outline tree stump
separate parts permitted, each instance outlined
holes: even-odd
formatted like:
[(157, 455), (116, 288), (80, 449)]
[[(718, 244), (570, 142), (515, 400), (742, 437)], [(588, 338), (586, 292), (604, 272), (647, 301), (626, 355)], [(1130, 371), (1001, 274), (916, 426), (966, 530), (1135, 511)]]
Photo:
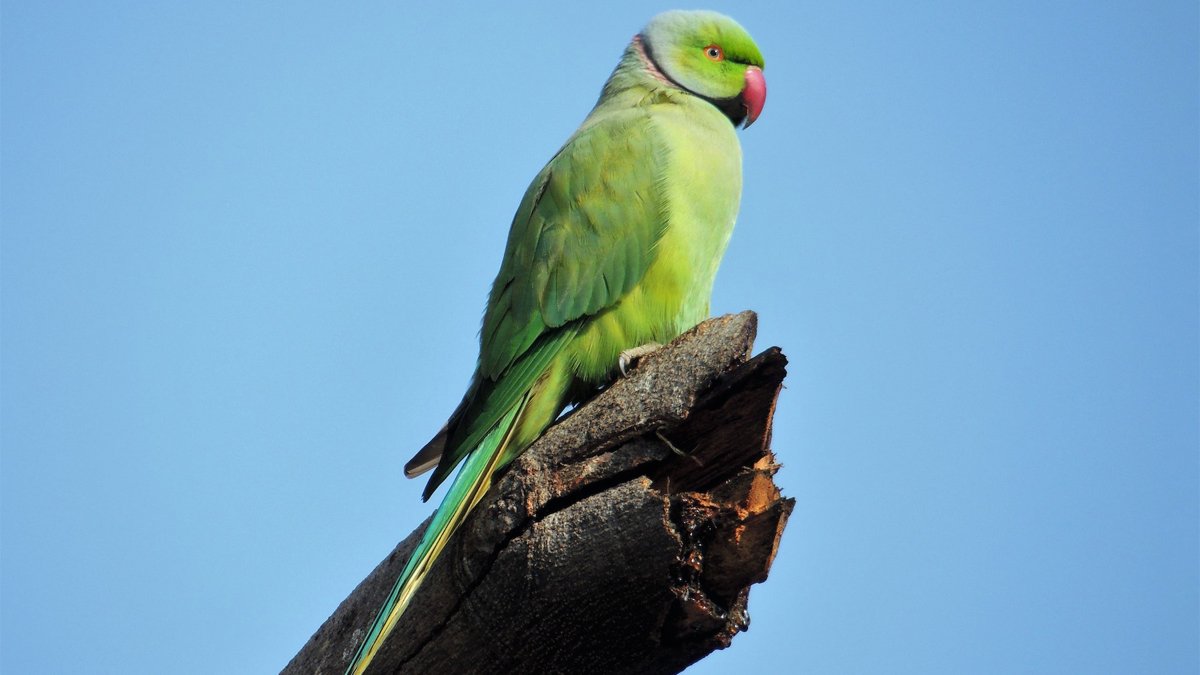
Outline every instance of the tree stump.
[[(453, 537), (371, 665), (369, 673), (677, 673), (714, 650), (727, 647), (735, 634), (748, 628), (748, 587), (765, 580), (794, 501), (782, 497), (772, 478), (779, 468), (769, 447), (774, 406), (785, 375), (786, 357), (774, 346), (750, 359), (757, 320), (752, 311), (708, 320), (642, 360), (633, 371), (560, 420), (506, 470)], [(289, 674), (339, 674), (344, 671), (429, 521), (397, 546), (332, 614), (282, 672)]]

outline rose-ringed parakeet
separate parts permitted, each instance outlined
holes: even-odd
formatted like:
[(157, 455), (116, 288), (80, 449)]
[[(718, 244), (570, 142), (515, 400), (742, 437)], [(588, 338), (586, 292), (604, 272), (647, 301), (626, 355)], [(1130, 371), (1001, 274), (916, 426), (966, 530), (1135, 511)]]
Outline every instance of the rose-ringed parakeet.
[(346, 673), (358, 675), (367, 668), (453, 532), (490, 487), (494, 475), (537, 439), (566, 406), (587, 397), (623, 369), (628, 358), (672, 339), (708, 316), (712, 283), (738, 213), (741, 189), (741, 151), (734, 128), (756, 121), (766, 97), (762, 55), (748, 33), (731, 18), (708, 11), (671, 11), (656, 16), (628, 45), (592, 112), (530, 184), (513, 219), (500, 271), (491, 289), (480, 338), (480, 355), (471, 386), (443, 429), (404, 468), (410, 477), (435, 468), (424, 493), (425, 500), (458, 464), (463, 465)]

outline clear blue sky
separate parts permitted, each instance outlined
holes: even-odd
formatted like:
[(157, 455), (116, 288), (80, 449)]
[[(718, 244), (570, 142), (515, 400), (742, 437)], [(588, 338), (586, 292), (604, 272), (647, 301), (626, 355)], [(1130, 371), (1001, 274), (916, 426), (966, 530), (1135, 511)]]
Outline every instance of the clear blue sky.
[[(2, 18), (2, 344), (0, 670), (7, 673), (261, 673), (278, 671), (371, 567), (430, 512), (399, 468), (453, 409), (471, 373), (484, 294), (497, 268), (509, 219), (528, 181), (585, 115), (628, 39), (664, 4), (620, 2), (489, 7), (392, 3), (4, 3)], [(760, 348), (782, 345), (792, 362), (775, 423), (781, 482), (798, 503), (770, 580), (751, 594), (752, 630), (690, 672), (906, 673), (1195, 673), (1199, 669), (1198, 348), (1198, 10), (1195, 2), (941, 2), (741, 2), (722, 7), (755, 34), (767, 59), (768, 102), (760, 122), (743, 134), (746, 184), (741, 217), (716, 285), (714, 313), (754, 309), (761, 314)]]

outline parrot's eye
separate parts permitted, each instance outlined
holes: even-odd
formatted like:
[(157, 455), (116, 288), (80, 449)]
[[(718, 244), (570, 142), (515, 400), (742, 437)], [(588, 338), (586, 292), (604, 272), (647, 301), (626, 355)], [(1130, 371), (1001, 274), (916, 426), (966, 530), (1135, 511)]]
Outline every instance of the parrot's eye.
[(719, 62), (724, 60), (724, 55), (723, 50), (719, 45), (711, 44), (703, 49), (707, 58), (715, 62)]

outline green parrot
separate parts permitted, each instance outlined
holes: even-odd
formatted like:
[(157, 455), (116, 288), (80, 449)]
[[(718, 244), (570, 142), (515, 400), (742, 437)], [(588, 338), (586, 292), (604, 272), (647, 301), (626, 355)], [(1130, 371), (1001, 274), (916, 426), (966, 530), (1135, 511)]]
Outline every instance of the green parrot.
[(480, 354), (472, 383), (446, 425), (404, 468), (409, 478), (434, 468), (423, 497), (427, 498), (459, 463), (460, 470), (346, 673), (357, 675), (367, 668), (452, 534), (488, 490), (495, 475), (539, 437), (567, 405), (583, 400), (624, 370), (633, 359), (672, 339), (708, 317), (712, 284), (738, 213), (741, 189), (741, 149), (734, 129), (755, 122), (765, 103), (764, 59), (748, 33), (731, 18), (709, 11), (668, 11), (653, 18), (629, 44), (588, 117), (530, 184), (513, 219), (501, 267), (490, 293), (480, 336)]

